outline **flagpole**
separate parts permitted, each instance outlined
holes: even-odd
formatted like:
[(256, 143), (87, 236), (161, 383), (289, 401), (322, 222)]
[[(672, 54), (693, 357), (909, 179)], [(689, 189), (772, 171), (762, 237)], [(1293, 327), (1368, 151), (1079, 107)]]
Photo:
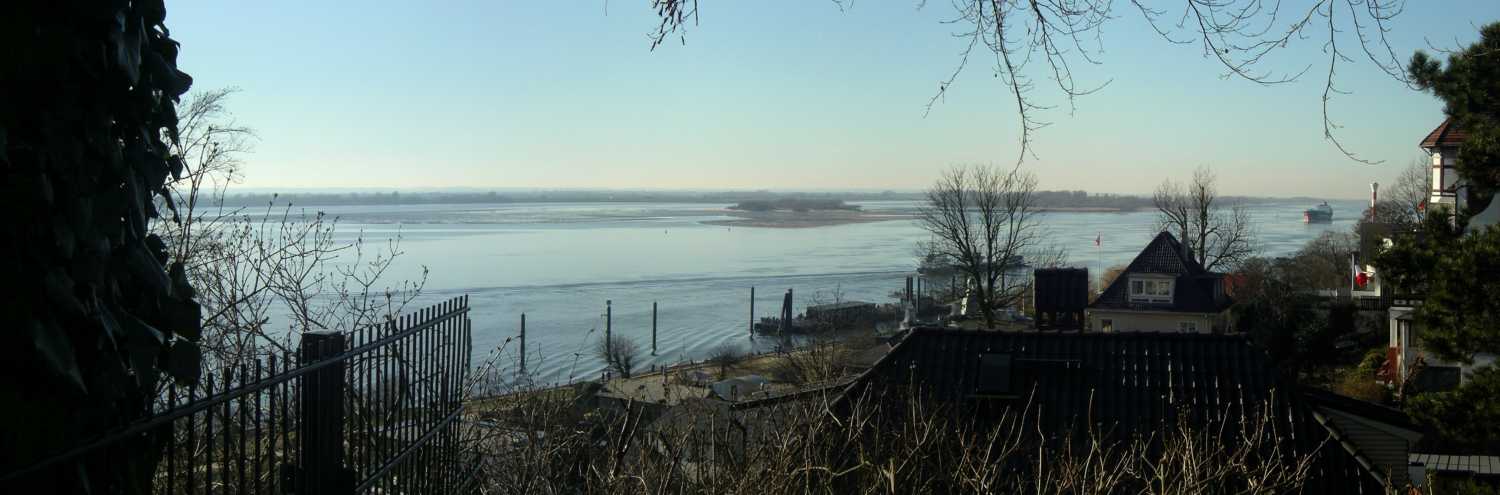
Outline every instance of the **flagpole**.
[(1102, 293), (1104, 289), (1102, 285), (1102, 280), (1106, 269), (1103, 265), (1102, 260), (1102, 233), (1096, 231), (1096, 251), (1097, 265), (1101, 282), (1098, 293)]
[(1350, 256), (1351, 272), (1349, 280), (1350, 294), (1350, 299), (1352, 300), (1354, 296), (1353, 292), (1354, 292), (1359, 269), (1355, 261), (1355, 257), (1352, 253)]

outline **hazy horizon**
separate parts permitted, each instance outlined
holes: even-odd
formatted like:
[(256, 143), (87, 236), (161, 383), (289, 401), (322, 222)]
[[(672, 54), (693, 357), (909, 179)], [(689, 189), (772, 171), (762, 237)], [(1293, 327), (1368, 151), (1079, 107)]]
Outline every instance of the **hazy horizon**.
[[(345, 187), (334, 186), (330, 187), (235, 187), (227, 189), (227, 195), (296, 194), (373, 194), (377, 193), (452, 194), (495, 192), (501, 193), (589, 192), (606, 193), (720, 194), (747, 193), (796, 194), (878, 194), (888, 192), (896, 194), (920, 194), (926, 190), (922, 188), (889, 189), (875, 188), (810, 188), (806, 189), (750, 187), (742, 188), (667, 188), (633, 187), (610, 188), (606, 187), (485, 187), (463, 186), (417, 188)], [(1335, 196), (1281, 195), (1230, 195), (1268, 199), (1289, 199), (1365, 200), (1369, 198), (1368, 183), (1363, 195), (1342, 197)], [(1091, 195), (1102, 194), (1125, 196), (1149, 197), (1153, 191), (1126, 192), (1104, 191), (1085, 191)], [(1038, 190), (1049, 191), (1078, 190), (1049, 188), (1044, 185)]]
[[(719, 190), (921, 189), (949, 165), (977, 163), (1013, 164), (1019, 148), (1013, 101), (985, 63), (974, 62), (924, 118), (924, 106), (958, 62), (964, 41), (953, 38), (948, 5), (934, 3), (919, 11), (909, 2), (863, 2), (843, 10), (832, 2), (704, 4), (683, 45), (674, 39), (652, 52), (646, 35), (660, 22), (646, 2), (469, 2), (420, 6), (378, 2), (358, 8), (276, 1), (251, 3), (190, 2), (175, 6), (167, 20), (183, 47), (179, 65), (195, 77), (195, 89), (240, 87), (228, 104), (238, 121), (259, 131), (255, 153), (247, 157), (242, 188), (330, 188), (419, 189), (440, 187)], [(1099, 93), (1079, 98), (1074, 113), (1041, 74), (1033, 74), (1050, 125), (1037, 134), (1025, 166), (1039, 174), (1042, 189), (1145, 194), (1164, 178), (1186, 178), (1200, 164), (1216, 168), (1224, 195), (1363, 198), (1371, 181), (1386, 183), (1421, 154), (1416, 143), (1444, 117), (1437, 99), (1406, 87), (1364, 60), (1339, 65), (1338, 94), (1329, 107), (1346, 148), (1381, 165), (1352, 162), (1323, 137), (1321, 106), (1326, 58), (1317, 39), (1301, 39), (1272, 55), (1266, 69), (1311, 72), (1295, 83), (1267, 86), (1221, 77), (1225, 69), (1195, 46), (1164, 42), (1138, 15), (1124, 10), (1104, 29), (1102, 65), (1074, 68), (1081, 85), (1109, 84)], [(1470, 43), (1478, 36), (1473, 24), (1500, 18), (1500, 3), (1472, 0), (1406, 10), (1390, 24), (1392, 46), (1403, 61), (1416, 49)]]

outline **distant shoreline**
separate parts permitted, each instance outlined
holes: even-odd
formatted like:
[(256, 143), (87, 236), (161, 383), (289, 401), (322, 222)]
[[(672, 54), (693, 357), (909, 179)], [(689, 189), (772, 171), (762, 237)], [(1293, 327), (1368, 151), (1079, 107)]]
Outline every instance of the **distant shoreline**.
[(1146, 210), (1143, 208), (1128, 208), (1106, 207), (1039, 207), (1034, 210), (1042, 212), (1068, 212), (1091, 213), (1122, 213), (1140, 211)]
[(865, 212), (854, 210), (814, 210), (802, 212), (786, 211), (749, 211), (725, 210), (726, 214), (735, 218), (724, 220), (711, 220), (699, 222), (706, 225), (735, 227), (770, 228), (810, 228), (862, 223), (909, 219), (914, 219), (915, 215), (900, 213), (886, 214)]
[[(535, 204), (558, 203), (715, 203), (727, 205), (741, 204), (776, 209), (801, 203), (809, 210), (824, 209), (827, 204), (848, 203), (851, 208), (860, 207), (859, 203), (897, 201), (924, 202), (926, 194), (890, 191), (877, 193), (844, 192), (804, 193), (758, 191), (706, 191), (702, 192), (630, 191), (582, 191), (528, 191), (449, 193), (423, 192), (326, 193), (296, 192), (284, 194), (247, 193), (231, 194), (224, 198), (224, 207), (264, 207), (268, 205), (347, 206), (447, 204)], [(1089, 193), (1084, 191), (1036, 191), (1034, 199), (1040, 211), (1132, 211), (1152, 208), (1152, 199), (1146, 196)], [(1251, 204), (1269, 202), (1307, 202), (1315, 200), (1303, 198), (1260, 198), (1227, 196), (1220, 199), (1227, 204)]]
[[(799, 229), (899, 220), (911, 220), (917, 217), (915, 213), (905, 212), (880, 213), (855, 210), (825, 210), (793, 211), (785, 210), (763, 211), (749, 211), (726, 209), (723, 213), (734, 218), (722, 220), (711, 220), (699, 222), (706, 225), (734, 227)], [(1077, 213), (1121, 213), (1141, 210), (1104, 207), (1041, 207), (1034, 210), (1040, 212)]]

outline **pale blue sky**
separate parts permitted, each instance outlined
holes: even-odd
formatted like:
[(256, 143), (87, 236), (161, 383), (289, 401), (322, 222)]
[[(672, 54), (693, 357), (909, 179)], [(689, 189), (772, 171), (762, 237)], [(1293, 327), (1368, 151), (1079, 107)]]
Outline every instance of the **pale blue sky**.
[[(171, 3), (167, 24), (184, 46), (179, 62), (201, 88), (236, 86), (243, 90), (230, 104), (240, 122), (258, 129), (260, 139), (245, 171), (244, 187), (516, 188), (831, 189), (922, 189), (941, 170), (955, 163), (1013, 163), (1019, 143), (1013, 102), (985, 64), (975, 63), (930, 115), (923, 118), (923, 105), (957, 62), (963, 43), (950, 35), (948, 2), (934, 2), (918, 12), (915, 0), (865, 1), (842, 13), (833, 2), (701, 0), (701, 24), (689, 30), (686, 46), (672, 41), (652, 53), (647, 36), (657, 23), (647, 0), (438, 2), (235, 2), (191, 0)], [(1420, 153), (1415, 143), (1441, 120), (1441, 105), (1432, 97), (1409, 90), (1365, 61), (1340, 67), (1340, 87), (1353, 92), (1332, 105), (1345, 145), (1362, 156), (1387, 162), (1376, 167), (1346, 160), (1321, 134), (1321, 76), (1271, 88), (1221, 76), (1223, 67), (1201, 57), (1200, 48), (1164, 43), (1123, 0), (1104, 32), (1103, 65), (1078, 73), (1083, 84), (1114, 80), (1104, 91), (1081, 99), (1073, 116), (1055, 91), (1037, 94), (1058, 108), (1042, 115), (1053, 124), (1039, 132), (1027, 166), (1041, 174), (1043, 188), (1144, 194), (1167, 176), (1183, 176), (1202, 163), (1218, 169), (1225, 193), (1286, 196), (1364, 197), (1372, 180), (1386, 181)], [(1446, 45), (1474, 40), (1474, 25), (1500, 20), (1500, 2), (1492, 0), (1412, 2), (1393, 25), (1395, 48), (1403, 61), (1428, 38)], [(1277, 54), (1269, 67), (1292, 70), (1324, 59), (1321, 42), (1305, 40)]]

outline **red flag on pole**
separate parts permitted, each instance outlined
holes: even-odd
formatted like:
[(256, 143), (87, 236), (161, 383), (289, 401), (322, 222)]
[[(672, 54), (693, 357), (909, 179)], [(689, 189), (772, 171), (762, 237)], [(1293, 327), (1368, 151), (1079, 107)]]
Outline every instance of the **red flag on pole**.
[(1095, 245), (1097, 247), (1101, 246), (1101, 239), (1100, 235), (1096, 233)]
[(1354, 257), (1351, 255), (1351, 289), (1356, 288), (1363, 288), (1369, 283), (1369, 274), (1359, 267), (1359, 265), (1354, 261)]

